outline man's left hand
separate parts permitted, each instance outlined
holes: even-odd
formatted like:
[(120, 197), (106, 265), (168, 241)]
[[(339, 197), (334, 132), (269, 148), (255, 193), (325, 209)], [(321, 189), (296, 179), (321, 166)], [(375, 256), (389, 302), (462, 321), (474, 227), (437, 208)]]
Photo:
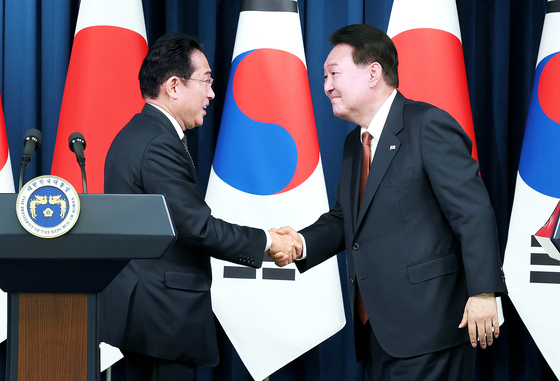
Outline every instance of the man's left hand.
[(458, 328), (465, 328), (468, 323), (468, 328), (471, 345), (477, 347), (477, 337), (482, 349), (493, 344), (493, 338), (498, 338), (500, 329), (499, 327), (497, 306), (494, 293), (488, 293), (470, 297), (466, 304), (463, 318)]

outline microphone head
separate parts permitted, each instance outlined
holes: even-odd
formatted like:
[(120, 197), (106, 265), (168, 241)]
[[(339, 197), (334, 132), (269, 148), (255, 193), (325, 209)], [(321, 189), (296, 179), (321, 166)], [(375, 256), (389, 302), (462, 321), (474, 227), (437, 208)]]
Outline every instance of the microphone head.
[(35, 150), (39, 148), (42, 142), (42, 132), (36, 129), (31, 129), (29, 130), (28, 130), (25, 136), (23, 142), (24, 147), (29, 140), (33, 140), (35, 143)]
[(86, 144), (84, 136), (79, 132), (73, 132), (69, 137), (69, 146), (70, 150), (74, 151), (74, 144), (77, 142), (81, 143), (84, 150), (86, 148)]

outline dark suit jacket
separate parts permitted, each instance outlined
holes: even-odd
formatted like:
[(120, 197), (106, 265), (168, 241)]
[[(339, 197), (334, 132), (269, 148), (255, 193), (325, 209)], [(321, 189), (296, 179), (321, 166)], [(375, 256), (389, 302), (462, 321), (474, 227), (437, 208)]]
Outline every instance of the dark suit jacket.
[(211, 211), (205, 202), (199, 179), (173, 126), (166, 116), (148, 103), (117, 135), (108, 152), (105, 168), (105, 193), (136, 193), (165, 194), (178, 238), (167, 253), (159, 260), (132, 260), (101, 295), (101, 340), (119, 348), (161, 358), (214, 366), (219, 362), (214, 318), (210, 297), (211, 275), (210, 257), (260, 268), (263, 258), (267, 235), (261, 230), (230, 224), (211, 216)]
[[(468, 340), (468, 329), (458, 329), (468, 297), (486, 292), (506, 293), (506, 288), (502, 278), (495, 219), (486, 189), (479, 175), (479, 165), (471, 156), (471, 141), (458, 124), (448, 113), (427, 104), (408, 100), (398, 93), (393, 103), (377, 147), (364, 193), (362, 206), (358, 208), (359, 187), (362, 151), (359, 126), (350, 133), (345, 142), (336, 204), (313, 225), (301, 231), (306, 240), (307, 258), (296, 263), (300, 271), (305, 271), (345, 249), (351, 306), (353, 311), (357, 281), (374, 332), (382, 348), (393, 357), (408, 357), (433, 352), (463, 343)], [(363, 341), (369, 337), (359, 330), (364, 326), (355, 322), (357, 357), (364, 358)]]

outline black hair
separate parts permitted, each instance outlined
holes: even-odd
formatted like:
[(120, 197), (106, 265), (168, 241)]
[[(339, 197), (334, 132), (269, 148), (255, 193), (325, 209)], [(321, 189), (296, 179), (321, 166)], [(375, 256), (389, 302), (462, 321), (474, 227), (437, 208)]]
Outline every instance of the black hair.
[(182, 79), (189, 78), (196, 69), (192, 64), (191, 57), (194, 51), (203, 51), (203, 45), (199, 40), (187, 35), (178, 33), (176, 34), (166, 34), (157, 39), (150, 48), (140, 68), (139, 76), (140, 86), (142, 97), (156, 99), (159, 94), (160, 86), (168, 79), (174, 75)]
[(367, 65), (377, 61), (383, 69), (384, 77), (385, 81), (389, 86), (397, 88), (399, 86), (398, 67), (398, 56), (396, 48), (394, 44), (387, 34), (375, 27), (365, 24), (354, 24), (342, 28), (336, 31), (331, 35), (330, 40), (331, 45), (335, 46), (339, 44), (347, 44), (353, 47), (353, 62), (357, 65)]

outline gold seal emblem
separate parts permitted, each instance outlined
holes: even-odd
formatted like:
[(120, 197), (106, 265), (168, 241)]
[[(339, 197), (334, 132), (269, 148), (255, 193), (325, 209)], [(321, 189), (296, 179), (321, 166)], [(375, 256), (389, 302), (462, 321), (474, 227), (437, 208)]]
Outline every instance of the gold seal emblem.
[(28, 182), (21, 190), (18, 194), (16, 208), (18, 218), (21, 224), (27, 231), (36, 236), (43, 238), (53, 238), (61, 236), (70, 230), (77, 221), (80, 210), (80, 202), (78, 194), (70, 183), (60, 177), (52, 176), (40, 176)]

